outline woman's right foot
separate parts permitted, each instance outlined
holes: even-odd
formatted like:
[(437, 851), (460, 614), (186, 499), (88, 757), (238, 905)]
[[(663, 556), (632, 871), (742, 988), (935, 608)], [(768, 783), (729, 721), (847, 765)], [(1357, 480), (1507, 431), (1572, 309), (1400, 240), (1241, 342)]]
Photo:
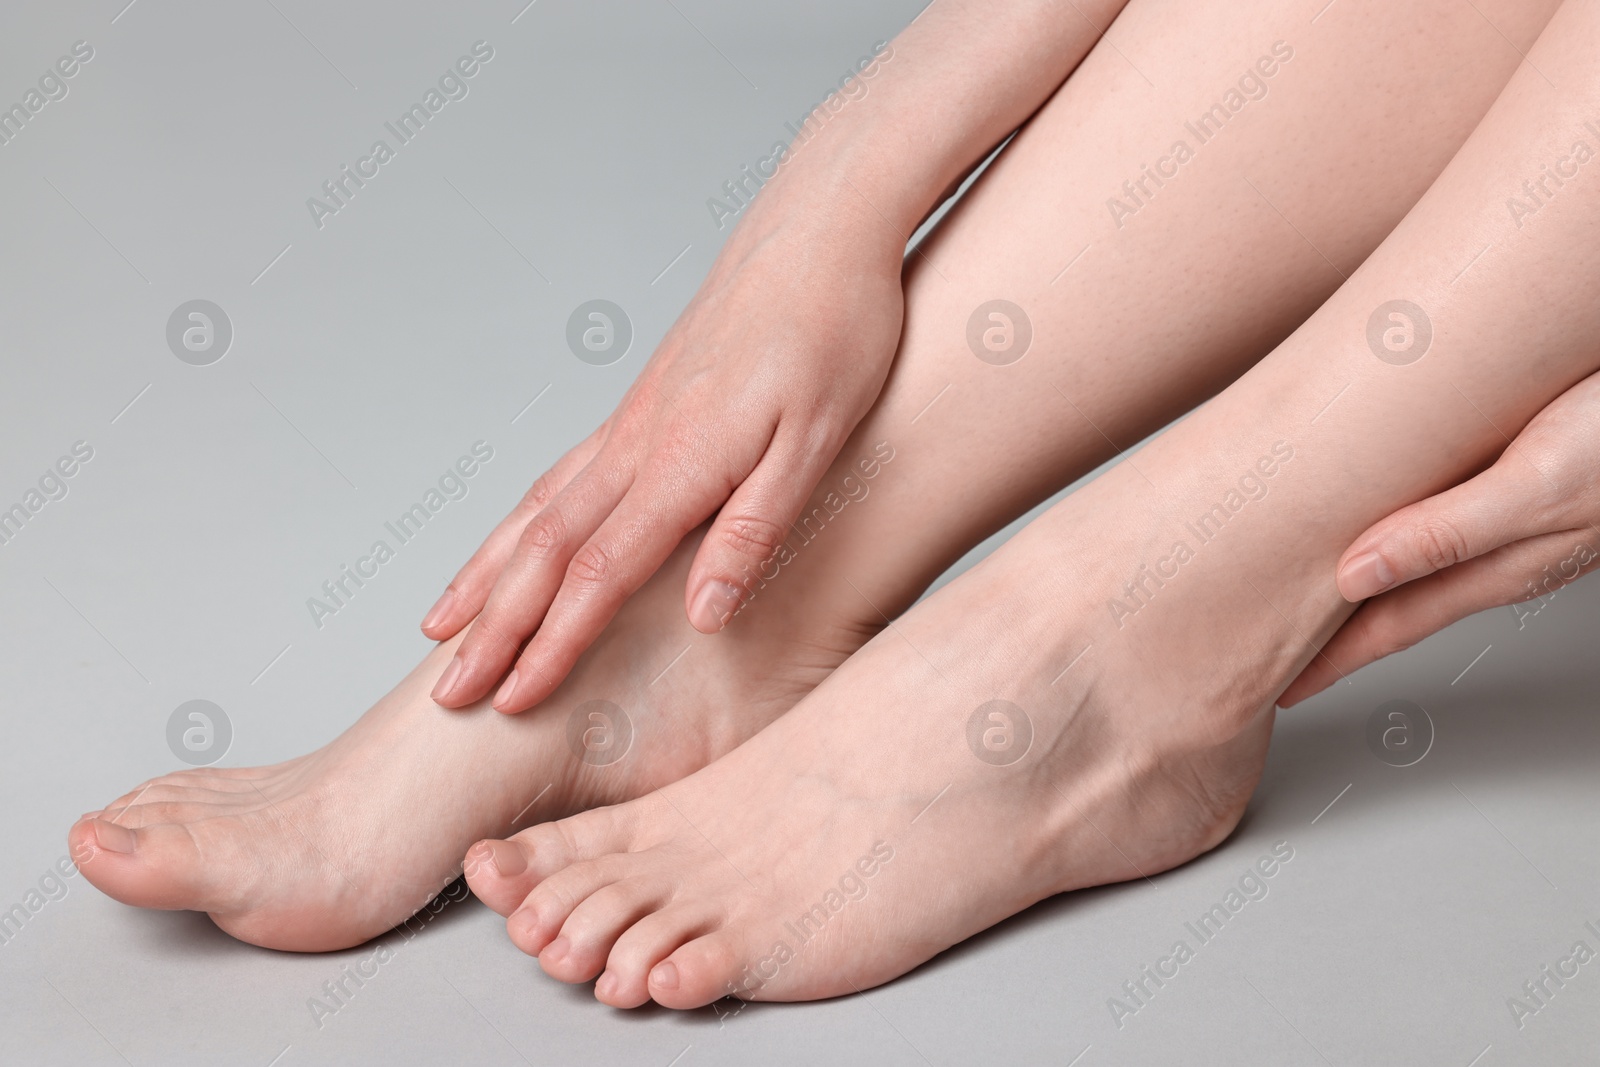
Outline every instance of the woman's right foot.
[[(75, 823), (68, 839), (87, 879), (117, 900), (143, 907), (205, 911), (225, 932), (256, 945), (298, 951), (334, 950), (366, 941), (413, 915), (462, 871), (462, 856), (474, 841), (595, 806), (633, 798), (698, 769), (768, 724), (820, 681), (871, 633), (871, 624), (827, 607), (828, 596), (800, 597), (780, 580), (724, 633), (705, 638), (685, 620), (680, 593), (698, 537), (691, 537), (652, 581), (631, 600), (551, 699), (520, 716), (503, 716), (484, 703), (457, 712), (438, 708), (429, 695), (459, 640), (437, 645), (414, 671), (342, 735), (318, 751), (271, 767), (187, 769), (146, 783)], [(494, 863), (487, 852), (472, 860)]]

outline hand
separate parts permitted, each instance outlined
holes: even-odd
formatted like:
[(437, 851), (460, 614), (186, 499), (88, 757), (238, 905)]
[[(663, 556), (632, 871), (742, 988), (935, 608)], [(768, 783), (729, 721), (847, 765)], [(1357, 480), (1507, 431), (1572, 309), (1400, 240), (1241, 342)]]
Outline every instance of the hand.
[(432, 696), (442, 706), (459, 707), (482, 698), (516, 661), (492, 703), (504, 713), (524, 711), (552, 692), (626, 599), (656, 571), (686, 534), (716, 515), (689, 571), (685, 603), (691, 623), (704, 634), (718, 632), (739, 607), (752, 575), (777, 551), (811, 493), (881, 389), (899, 339), (903, 310), (900, 276), (905, 240), (845, 188), (823, 209), (754, 204), (696, 295), (606, 423), (544, 474), (459, 573), (422, 624), (427, 636), (445, 641), (477, 616)]
[[(1277, 701), (1284, 708), (1315, 694), (1356, 669), (1408, 647), (1456, 621), (1484, 609), (1547, 597), (1595, 567), (1600, 553), (1600, 373), (1575, 385), (1536, 416), (1489, 470), (1441, 494), (1402, 509), (1362, 533), (1340, 559), (1337, 581), (1341, 592), (1351, 602), (1366, 600)], [(1515, 609), (1524, 625), (1538, 609)]]

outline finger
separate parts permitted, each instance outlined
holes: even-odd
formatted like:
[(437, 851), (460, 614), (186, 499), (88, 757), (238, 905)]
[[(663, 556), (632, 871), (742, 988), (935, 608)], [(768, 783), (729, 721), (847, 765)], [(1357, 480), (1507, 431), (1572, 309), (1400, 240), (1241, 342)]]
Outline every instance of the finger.
[(468, 629), (451, 664), (446, 667), (431, 697), (444, 707), (460, 707), (482, 698), (499, 682), (525, 642), (542, 621), (557, 592), (573, 556), (625, 496), (633, 479), (631, 461), (613, 461), (604, 451), (525, 526), (504, 569), (500, 572), (481, 612)]
[[(689, 572), (684, 596), (689, 620), (698, 631), (709, 634), (719, 632), (752, 595), (760, 581), (761, 570), (774, 558), (793, 531), (793, 525), (837, 455), (837, 448), (783, 447), (776, 440), (753, 472), (726, 501), (699, 548)], [(820, 521), (825, 524), (835, 512), (827, 503), (850, 499), (842, 492), (818, 503), (823, 512)]]
[(524, 711), (546, 698), (565, 678), (580, 657), (626, 602), (662, 565), (688, 532), (700, 525), (728, 495), (728, 480), (704, 470), (685, 470), (681, 463), (670, 463), (637, 482), (614, 512), (572, 557), (549, 611), (494, 699), (494, 708), (508, 714)]
[(1522, 626), (1561, 588), (1592, 570), (1600, 560), (1600, 539), (1591, 527), (1527, 538), (1413, 582), (1363, 603), (1279, 699), (1278, 706), (1286, 708), (1318, 692), (1364, 666), (1409, 647), (1465, 617), (1493, 607), (1512, 605)]
[(1344, 554), (1337, 569), (1339, 591), (1348, 600), (1356, 603), (1396, 586), (1469, 560), (1516, 541), (1566, 527), (1570, 522), (1557, 518), (1564, 501), (1516, 449), (1511, 447), (1485, 472), (1439, 494), (1401, 509), (1364, 531)]
[(605, 440), (609, 423), (605, 423), (581, 443), (569, 451), (535, 482), (508, 516), (498, 524), (485, 541), (458, 573), (425, 617), (421, 625), (424, 634), (437, 641), (448, 640), (481, 611), (499, 574), (514, 553), (518, 538), (528, 522), (552, 500), (597, 454)]

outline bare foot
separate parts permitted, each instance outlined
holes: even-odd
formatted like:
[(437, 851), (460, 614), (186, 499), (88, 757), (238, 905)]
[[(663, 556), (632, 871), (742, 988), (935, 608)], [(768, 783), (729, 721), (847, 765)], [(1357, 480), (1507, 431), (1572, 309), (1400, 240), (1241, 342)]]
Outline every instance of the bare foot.
[[(1159, 873), (1217, 845), (1235, 826), (1260, 775), (1271, 730), (1273, 683), (1291, 674), (1304, 649), (1298, 638), (1267, 625), (1252, 656), (1230, 655), (1229, 642), (1251, 632), (1220, 634), (1206, 626), (1205, 607), (1228, 566), (1219, 547), (1211, 576), (1196, 573), (1163, 589), (1131, 627), (1112, 625), (1105, 593), (1123, 586), (1128, 525), (1158, 525), (1124, 469), (1064, 503), (870, 643), (782, 719), (718, 762), (648, 797), (533, 828), (490, 848), (521, 854), (515, 877), (481, 872), (472, 884), (498, 897), (526, 896), (507, 921), (511, 939), (561, 981), (596, 981), (596, 996), (614, 1006), (698, 1007), (727, 995), (766, 1000), (810, 999), (845, 994), (894, 978), (972, 934), (1054, 893)], [(1109, 497), (1123, 500), (1115, 526), (1101, 518)]]
[(234, 937), (266, 947), (305, 951), (333, 950), (366, 941), (414, 914), (461, 872), (466, 847), (484, 836), (640, 795), (705, 765), (780, 715), (865, 639), (869, 630), (844, 619), (813, 624), (787, 603), (781, 582), (725, 633), (709, 639), (695, 632), (684, 617), (680, 593), (698, 538), (690, 538), (646, 588), (634, 597), (557, 692), (535, 710), (510, 718), (481, 704), (461, 711), (443, 711), (428, 697), (457, 642), (440, 645), (404, 680), (341, 736), (320, 750), (272, 767), (186, 770), (147, 782), (75, 824), (68, 838), (88, 880), (118, 901), (145, 907), (203, 911)]

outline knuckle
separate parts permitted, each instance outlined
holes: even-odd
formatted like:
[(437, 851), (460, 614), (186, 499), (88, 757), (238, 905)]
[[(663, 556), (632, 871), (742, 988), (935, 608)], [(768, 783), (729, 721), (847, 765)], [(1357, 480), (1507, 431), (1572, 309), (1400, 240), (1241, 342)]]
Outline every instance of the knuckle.
[(541, 511), (553, 500), (557, 493), (553, 472), (546, 472), (537, 479), (524, 495), (521, 502), (522, 507), (536, 513)]
[(473, 626), (473, 637), (480, 647), (485, 644), (498, 649), (514, 651), (521, 645), (521, 637), (505, 627), (494, 617), (486, 612), (478, 617)]
[(527, 553), (535, 557), (546, 557), (558, 551), (566, 542), (566, 522), (559, 512), (545, 510), (532, 519), (524, 529), (520, 539), (522, 546)]
[(763, 562), (778, 552), (788, 537), (788, 529), (762, 517), (745, 516), (726, 522), (718, 533), (723, 544), (741, 556), (755, 558)]
[(578, 582), (591, 585), (602, 583), (607, 580), (614, 568), (614, 556), (606, 546), (596, 541), (590, 541), (580, 548), (573, 557), (567, 569), (568, 576)]
[(1413, 531), (1413, 543), (1420, 557), (1434, 570), (1442, 570), (1469, 558), (1470, 553), (1466, 538), (1452, 522), (1437, 518), (1431, 518), (1420, 521)]

